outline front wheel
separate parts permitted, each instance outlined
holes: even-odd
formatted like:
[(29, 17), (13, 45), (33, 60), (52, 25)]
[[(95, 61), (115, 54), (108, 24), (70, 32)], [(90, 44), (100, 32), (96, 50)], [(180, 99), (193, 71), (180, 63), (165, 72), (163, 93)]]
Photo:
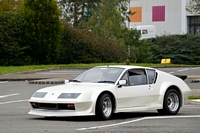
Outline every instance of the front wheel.
[(96, 106), (96, 116), (102, 119), (107, 120), (111, 118), (113, 111), (113, 106), (111, 98), (109, 94), (103, 94), (98, 100)]
[(158, 112), (161, 114), (175, 115), (176, 114), (179, 112), (181, 102), (180, 95), (176, 90), (172, 89), (171, 89), (167, 91), (164, 98), (163, 109), (159, 109)]

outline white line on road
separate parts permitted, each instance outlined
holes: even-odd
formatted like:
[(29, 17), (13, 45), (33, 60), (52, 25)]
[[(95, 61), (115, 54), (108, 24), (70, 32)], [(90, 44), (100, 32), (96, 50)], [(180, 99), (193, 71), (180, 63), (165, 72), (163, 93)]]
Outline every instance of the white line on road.
[(193, 100), (191, 101), (200, 102), (200, 99), (195, 99), (197, 100)]
[(171, 73), (175, 73), (173, 72), (168, 72)]
[(180, 69), (182, 70), (178, 70), (178, 72), (190, 70), (188, 69)]
[(196, 68), (196, 67), (190, 69), (199, 69), (199, 67)]
[(9, 81), (2, 81), (4, 82), (0, 82), (1, 83), (5, 83)]
[(16, 95), (19, 95), (19, 93), (14, 93), (16, 94), (12, 94), (0, 96), (0, 98), (3, 98)]
[(193, 115), (189, 116), (164, 116), (150, 117), (144, 117), (139, 119), (123, 122), (114, 124), (99, 126), (93, 127), (83, 128), (75, 129), (78, 130), (85, 130), (98, 129), (107, 127), (111, 127), (120, 125), (132, 123), (144, 120), (159, 119), (164, 119), (179, 118), (200, 118), (200, 115)]
[(28, 101), (28, 99), (24, 99), (26, 100), (21, 100), (11, 101), (5, 102), (1, 102), (0, 105), (3, 104), (15, 103)]

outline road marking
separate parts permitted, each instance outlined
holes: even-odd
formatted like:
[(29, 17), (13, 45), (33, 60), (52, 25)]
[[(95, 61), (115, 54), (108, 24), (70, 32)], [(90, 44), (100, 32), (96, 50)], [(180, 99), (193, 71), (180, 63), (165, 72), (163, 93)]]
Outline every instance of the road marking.
[(133, 120), (119, 123), (107, 125), (93, 127), (83, 128), (75, 129), (78, 130), (86, 130), (97, 129), (109, 127), (112, 127), (120, 125), (132, 123), (144, 120), (160, 119), (164, 119), (179, 118), (200, 118), (200, 115), (193, 115), (189, 116), (164, 116), (150, 117), (145, 117), (138, 119)]
[(168, 72), (171, 73), (175, 73), (173, 72)]
[(190, 70), (188, 69), (180, 69), (182, 70), (178, 70), (178, 72)]
[(190, 68), (193, 69), (199, 69), (199, 67), (195, 68)]
[(200, 108), (200, 106), (192, 105), (185, 105), (181, 108)]
[(200, 102), (200, 99), (195, 99), (197, 100), (193, 100), (191, 101)]
[(0, 82), (1, 83), (5, 83), (9, 81), (2, 81), (4, 82)]
[(0, 96), (0, 98), (3, 98), (16, 95), (19, 95), (19, 93), (14, 93), (16, 94), (12, 94)]
[(1, 102), (0, 105), (12, 103), (15, 103), (28, 101), (28, 99), (24, 99), (26, 100), (21, 100), (11, 101), (5, 102)]

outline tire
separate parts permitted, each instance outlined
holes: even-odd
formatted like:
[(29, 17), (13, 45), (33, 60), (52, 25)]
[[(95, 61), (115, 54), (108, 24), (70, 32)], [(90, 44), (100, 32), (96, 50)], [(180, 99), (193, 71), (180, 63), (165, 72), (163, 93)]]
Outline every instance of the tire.
[(101, 96), (100, 97), (97, 102), (96, 105), (96, 116), (101, 119), (106, 120), (110, 119), (112, 115), (113, 111), (113, 105), (111, 97), (109, 94), (106, 93)]
[(163, 109), (156, 110), (161, 114), (168, 115), (175, 115), (179, 112), (180, 108), (181, 101), (180, 96), (180, 95), (176, 90), (172, 89), (171, 89), (167, 91), (164, 98)]

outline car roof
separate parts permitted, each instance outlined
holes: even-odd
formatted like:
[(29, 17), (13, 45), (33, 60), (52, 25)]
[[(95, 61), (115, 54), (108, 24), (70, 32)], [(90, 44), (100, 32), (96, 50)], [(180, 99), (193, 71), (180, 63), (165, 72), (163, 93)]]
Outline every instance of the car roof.
[(108, 65), (106, 66), (96, 66), (99, 67), (111, 67), (122, 68), (129, 69), (134, 68), (138, 68), (151, 69), (155, 69), (153, 68), (140, 66), (126, 65)]

